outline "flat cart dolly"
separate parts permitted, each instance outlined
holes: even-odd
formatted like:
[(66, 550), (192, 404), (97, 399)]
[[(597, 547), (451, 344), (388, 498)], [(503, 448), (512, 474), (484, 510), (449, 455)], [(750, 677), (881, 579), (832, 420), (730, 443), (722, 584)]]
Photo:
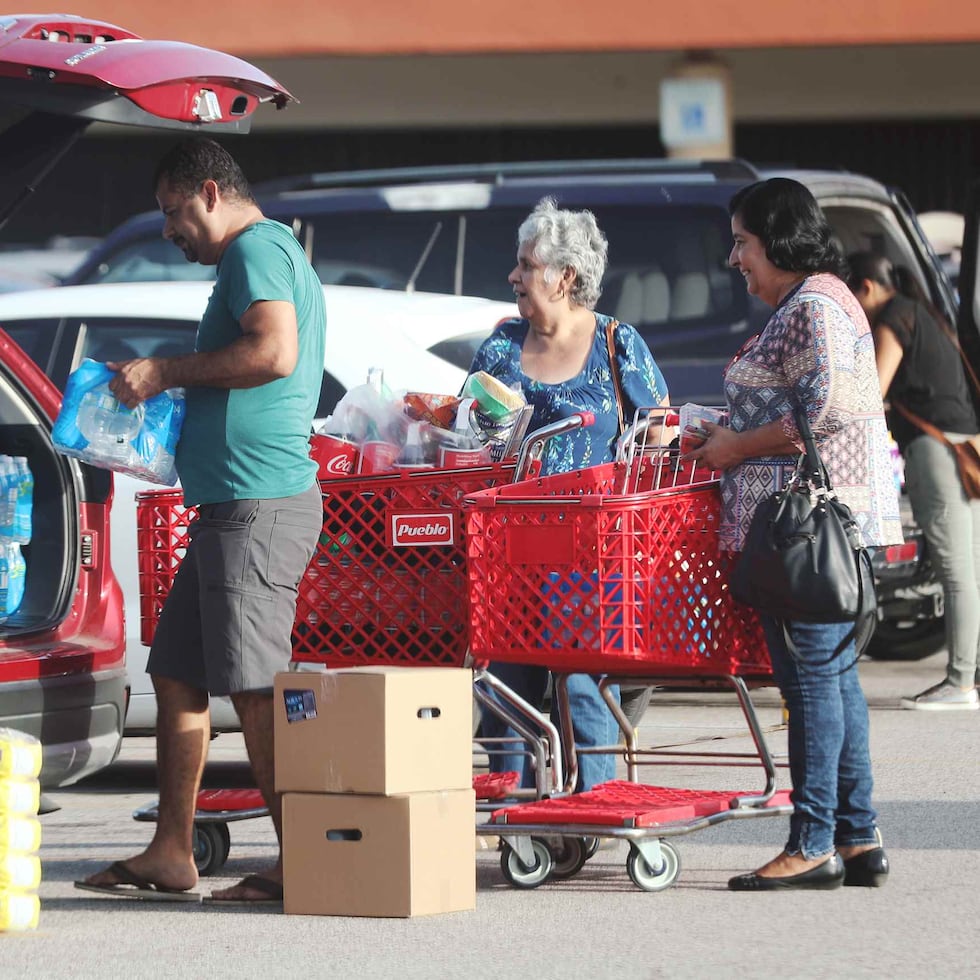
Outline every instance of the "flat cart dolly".
[[(537, 775), (536, 789), (523, 795), (536, 798), (559, 791), (565, 782), (557, 727), (469, 659), (466, 563), (461, 502), (467, 494), (536, 473), (547, 440), (594, 422), (592, 413), (578, 413), (529, 434), (515, 460), (450, 470), (425, 469), (321, 481), (325, 521), (316, 552), (299, 586), (290, 669), (317, 669), (375, 665), (474, 667), (474, 697), (485, 710), (495, 711), (527, 735)], [(187, 545), (196, 508), (183, 506), (180, 490), (157, 490), (136, 494), (142, 641), (149, 646), (163, 605)], [(199, 793), (195, 815), (195, 857), (200, 874), (214, 874), (226, 861), (230, 844), (229, 822), (268, 814), (257, 790), (218, 789)], [(521, 797), (516, 773), (474, 775), (479, 808), (496, 808), (504, 798)], [(137, 821), (156, 821), (156, 802), (133, 812)]]

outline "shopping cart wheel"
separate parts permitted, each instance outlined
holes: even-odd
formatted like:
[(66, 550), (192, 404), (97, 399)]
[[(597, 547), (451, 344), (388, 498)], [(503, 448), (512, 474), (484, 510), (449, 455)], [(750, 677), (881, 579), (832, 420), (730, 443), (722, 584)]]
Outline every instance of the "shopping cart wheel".
[(215, 874), (226, 862), (230, 851), (230, 833), (226, 823), (214, 822), (195, 822), (193, 836), (193, 856), (199, 875), (208, 876)]
[(589, 849), (590, 838), (576, 837), (553, 837), (548, 839), (548, 846), (551, 853), (553, 863), (551, 873), (552, 878), (562, 880), (572, 878), (581, 871), (590, 856)]
[(506, 880), (515, 887), (526, 889), (536, 888), (548, 878), (552, 870), (552, 855), (545, 842), (538, 838), (530, 838), (536, 864), (528, 868), (520, 859), (516, 851), (504, 842), (501, 857), (501, 869)]
[(627, 871), (634, 884), (642, 890), (653, 892), (667, 889), (676, 879), (680, 870), (680, 858), (674, 847), (665, 840), (660, 840), (661, 866), (657, 869), (653, 869), (638, 849), (632, 845), (627, 861)]
[(586, 851), (586, 858), (587, 860), (594, 856), (598, 850), (601, 842), (599, 837), (586, 837), (582, 839), (585, 845)]

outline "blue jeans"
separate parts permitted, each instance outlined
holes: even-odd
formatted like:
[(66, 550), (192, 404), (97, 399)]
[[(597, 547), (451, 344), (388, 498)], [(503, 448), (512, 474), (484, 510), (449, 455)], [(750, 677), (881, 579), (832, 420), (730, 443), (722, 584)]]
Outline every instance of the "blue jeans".
[[(575, 745), (579, 747), (616, 746), (620, 734), (619, 727), (599, 692), (597, 683), (589, 674), (569, 675), (567, 687)], [(509, 663), (490, 663), (490, 672), (534, 707), (541, 707), (546, 690), (549, 672), (547, 668)], [(615, 758), (612, 754), (578, 755), (577, 793), (588, 790), (597, 784), (615, 778)], [(518, 752), (493, 753), (489, 756), (490, 772), (516, 771), (522, 774), (521, 786), (526, 788), (535, 786), (534, 772), (529, 757)], [(481, 720), (482, 734), (488, 738), (504, 738), (517, 740), (516, 749), (522, 744), (521, 736), (512, 728), (486, 709)], [(552, 717), (557, 725), (557, 711), (553, 710)], [(611, 687), (618, 699), (618, 685)]]
[(785, 850), (789, 854), (800, 854), (808, 860), (831, 854), (835, 847), (875, 843), (876, 814), (871, 805), (872, 781), (868, 736), (869, 726), (867, 705), (854, 664), (856, 653), (852, 640), (841, 655), (826, 663), (853, 626), (848, 623), (823, 624), (792, 622), (787, 624), (796, 652), (795, 657), (788, 651), (781, 623), (764, 616), (762, 620), (775, 677), (789, 713), (788, 742), (794, 812), (790, 819), (790, 831)]

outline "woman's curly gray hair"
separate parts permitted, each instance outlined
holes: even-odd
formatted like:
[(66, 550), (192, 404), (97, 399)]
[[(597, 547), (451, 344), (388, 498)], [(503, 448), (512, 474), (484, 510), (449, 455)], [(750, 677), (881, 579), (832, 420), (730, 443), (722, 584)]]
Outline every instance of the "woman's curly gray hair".
[(572, 268), (577, 275), (570, 294), (571, 303), (593, 310), (601, 293), (601, 282), (607, 265), (608, 243), (589, 210), (577, 211), (559, 209), (553, 198), (543, 198), (520, 226), (518, 232), (518, 246), (530, 245), (535, 258), (545, 266), (545, 282), (554, 282), (566, 268)]

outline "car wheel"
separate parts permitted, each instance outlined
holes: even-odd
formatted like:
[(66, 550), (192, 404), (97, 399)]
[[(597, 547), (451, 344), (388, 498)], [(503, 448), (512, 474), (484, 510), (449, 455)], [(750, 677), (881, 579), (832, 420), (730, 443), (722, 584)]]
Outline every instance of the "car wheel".
[(938, 619), (901, 621), (883, 621), (878, 623), (866, 651), (868, 656), (876, 660), (893, 661), (914, 661), (923, 659), (942, 649), (945, 644), (945, 628), (943, 618)]

